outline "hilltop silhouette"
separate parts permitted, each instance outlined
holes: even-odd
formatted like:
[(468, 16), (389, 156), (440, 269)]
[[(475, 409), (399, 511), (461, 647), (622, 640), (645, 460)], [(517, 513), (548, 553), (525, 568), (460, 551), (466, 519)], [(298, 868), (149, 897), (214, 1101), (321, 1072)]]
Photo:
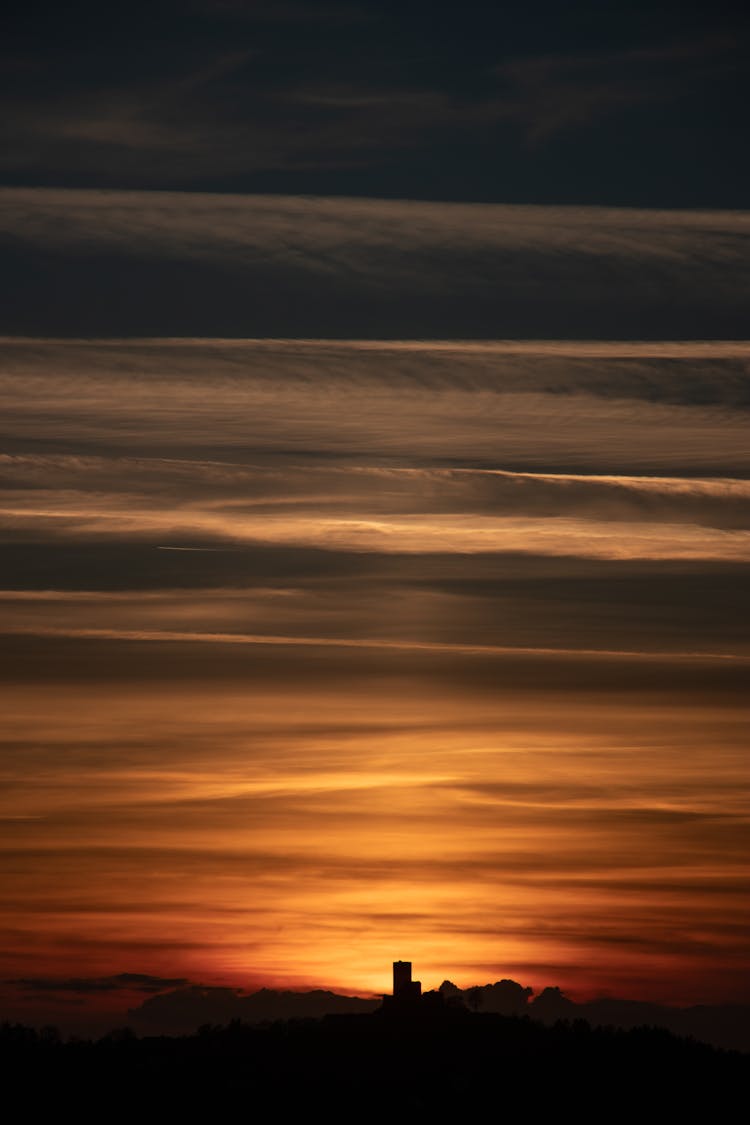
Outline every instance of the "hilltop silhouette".
[[(611, 1027), (626, 1030), (643, 1026), (660, 1027), (680, 1036), (688, 1036), (719, 1048), (750, 1051), (750, 1005), (705, 1005), (677, 1008), (646, 1001), (605, 998), (578, 1004), (556, 987), (547, 987), (535, 996), (532, 989), (508, 978), (488, 984), (461, 989), (446, 979), (435, 992), (419, 993), (420, 1001), (435, 1006), (430, 997), (440, 996), (445, 1003), (479, 1014), (525, 1017), (551, 1026), (561, 1020), (584, 1020), (593, 1027)], [(254, 1025), (281, 1020), (317, 1019), (334, 1015), (375, 1013), (383, 1000), (342, 995), (329, 990), (295, 991), (264, 989), (245, 995), (238, 989), (188, 984), (150, 996), (128, 1013), (128, 1023), (140, 1034), (176, 1035), (193, 1033), (200, 1025), (228, 1025), (232, 1020)]]
[(135, 1013), (143, 1021), (243, 1011), (222, 1024), (205, 1021), (194, 1035), (138, 1035), (128, 1026), (95, 1041), (63, 1040), (53, 1027), (39, 1031), (6, 1023), (0, 1027), (0, 1059), (6, 1075), (6, 1099), (20, 1098), (39, 1115), (75, 1110), (76, 1119), (101, 1118), (116, 1096), (118, 1114), (137, 1114), (139, 1120), (253, 1115), (276, 1119), (371, 1120), (464, 1120), (467, 1114), (493, 1116), (512, 1113), (532, 1122), (573, 1115), (583, 1121), (706, 1115), (709, 1120), (725, 1120), (739, 1099), (745, 1100), (750, 1070), (750, 1055), (718, 1049), (657, 1027), (592, 1027), (579, 1013), (590, 1010), (602, 1018), (616, 1009), (622, 1020), (665, 1011), (657, 1006), (608, 1001), (579, 1006), (552, 987), (538, 995), (512, 980), (461, 990), (447, 980), (438, 989), (423, 993), (409, 962), (394, 962), (393, 992), (379, 1001), (345, 997), (324, 990), (300, 993), (263, 989), (246, 997), (231, 989), (186, 986), (148, 998)]

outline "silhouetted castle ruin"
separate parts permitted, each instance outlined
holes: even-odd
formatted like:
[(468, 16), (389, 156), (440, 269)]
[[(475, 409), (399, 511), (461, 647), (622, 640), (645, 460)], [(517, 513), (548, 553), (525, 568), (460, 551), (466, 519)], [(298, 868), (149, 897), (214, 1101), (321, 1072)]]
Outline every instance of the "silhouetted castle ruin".
[(407, 961), (393, 961), (393, 988), (392, 995), (383, 995), (383, 1009), (400, 1012), (416, 1010), (422, 1000), (421, 981), (412, 980), (412, 963)]
[(421, 994), (421, 982), (412, 980), (412, 963), (405, 961), (395, 961), (393, 965), (393, 998), (399, 1002), (407, 1002), (417, 1000)]

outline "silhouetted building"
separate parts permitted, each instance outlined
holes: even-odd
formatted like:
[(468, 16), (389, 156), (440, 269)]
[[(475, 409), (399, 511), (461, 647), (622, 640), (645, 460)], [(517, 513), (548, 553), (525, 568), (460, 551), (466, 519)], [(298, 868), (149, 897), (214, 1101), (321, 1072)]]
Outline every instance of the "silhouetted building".
[(412, 980), (412, 962), (396, 961), (393, 964), (393, 993), (383, 995), (383, 1005), (378, 1011), (388, 1018), (404, 1021), (414, 1026), (454, 1017), (456, 1011), (465, 1012), (464, 1006), (446, 1004), (444, 996), (438, 991), (422, 992), (421, 982)]
[(398, 999), (417, 999), (421, 993), (421, 982), (412, 980), (412, 962), (396, 961), (393, 965), (393, 996)]

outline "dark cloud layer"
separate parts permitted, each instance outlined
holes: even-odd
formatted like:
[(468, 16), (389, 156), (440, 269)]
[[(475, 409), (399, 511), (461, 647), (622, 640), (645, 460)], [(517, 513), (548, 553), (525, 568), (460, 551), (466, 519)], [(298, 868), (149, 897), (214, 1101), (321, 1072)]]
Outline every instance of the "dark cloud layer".
[(181, 987), (189, 983), (183, 978), (161, 978), (147, 974), (126, 972), (107, 977), (55, 978), (26, 978), (7, 982), (25, 991), (35, 993), (85, 994), (115, 992), (132, 992), (157, 993)]
[(539, 208), (289, 197), (5, 190), (2, 195), (3, 211), (0, 245), (10, 285), (0, 315), (0, 330), (9, 333), (73, 336), (80, 335), (438, 338), (656, 339), (743, 338), (746, 329), (748, 215), (741, 212), (644, 212), (591, 208)]

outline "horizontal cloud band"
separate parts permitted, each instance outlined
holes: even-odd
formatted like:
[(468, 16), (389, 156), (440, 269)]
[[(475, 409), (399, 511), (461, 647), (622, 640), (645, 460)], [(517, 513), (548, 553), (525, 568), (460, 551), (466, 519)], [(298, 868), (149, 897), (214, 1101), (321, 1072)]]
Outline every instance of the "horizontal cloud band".
[(0, 246), (15, 277), (0, 314), (0, 330), (67, 335), (157, 335), (263, 336), (490, 337), (503, 336), (635, 338), (744, 337), (749, 274), (744, 247), (750, 222), (747, 212), (666, 212), (587, 207), (540, 207), (271, 196), (207, 195), (184, 193), (5, 189), (1, 194)]

